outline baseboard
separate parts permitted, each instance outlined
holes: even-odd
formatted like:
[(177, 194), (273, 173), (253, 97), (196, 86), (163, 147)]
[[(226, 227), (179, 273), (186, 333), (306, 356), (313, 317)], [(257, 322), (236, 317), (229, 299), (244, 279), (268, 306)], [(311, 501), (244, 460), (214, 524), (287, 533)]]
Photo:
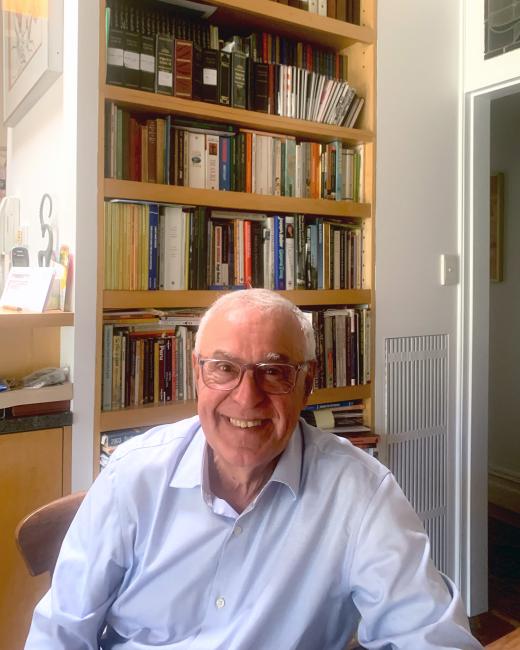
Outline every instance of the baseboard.
[(489, 502), (506, 509), (520, 514), (520, 473), (510, 471), (500, 467), (490, 465), (488, 476), (488, 498)]

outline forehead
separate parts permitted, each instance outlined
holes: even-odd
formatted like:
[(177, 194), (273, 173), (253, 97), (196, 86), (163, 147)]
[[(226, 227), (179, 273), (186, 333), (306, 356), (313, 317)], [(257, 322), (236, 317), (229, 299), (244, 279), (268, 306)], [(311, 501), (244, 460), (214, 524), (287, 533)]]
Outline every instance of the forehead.
[(267, 359), (270, 355), (275, 354), (287, 360), (298, 361), (303, 360), (303, 334), (295, 316), (283, 310), (276, 309), (267, 313), (256, 308), (236, 306), (230, 308), (218, 310), (208, 321), (200, 343), (200, 351), (203, 356), (209, 356), (218, 350), (234, 357), (248, 361), (258, 361)]

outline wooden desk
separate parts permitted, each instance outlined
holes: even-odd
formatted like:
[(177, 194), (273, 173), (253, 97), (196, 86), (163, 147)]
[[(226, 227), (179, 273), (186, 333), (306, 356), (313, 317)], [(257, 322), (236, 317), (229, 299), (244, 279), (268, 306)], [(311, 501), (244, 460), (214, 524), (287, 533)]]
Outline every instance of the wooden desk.
[(490, 650), (520, 650), (520, 628), (517, 628), (516, 630), (486, 646)]

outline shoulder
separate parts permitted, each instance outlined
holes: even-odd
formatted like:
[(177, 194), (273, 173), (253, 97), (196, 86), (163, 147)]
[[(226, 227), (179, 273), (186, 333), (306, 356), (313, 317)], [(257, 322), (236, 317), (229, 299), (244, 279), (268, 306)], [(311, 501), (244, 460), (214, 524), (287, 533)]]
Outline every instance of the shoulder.
[(114, 452), (106, 469), (116, 474), (135, 475), (152, 472), (161, 469), (171, 472), (193, 439), (200, 426), (198, 415), (194, 417), (169, 424), (157, 426), (144, 433), (121, 444)]
[[(320, 499), (335, 499), (339, 490), (345, 497), (342, 501), (341, 507), (345, 512), (351, 508), (360, 509), (367, 507), (369, 503), (390, 471), (376, 459), (370, 456), (364, 451), (352, 445), (349, 441), (311, 426), (302, 420), (300, 420), (304, 446), (304, 461), (303, 465), (305, 485), (314, 486), (319, 490)], [(355, 493), (356, 499), (349, 498)]]

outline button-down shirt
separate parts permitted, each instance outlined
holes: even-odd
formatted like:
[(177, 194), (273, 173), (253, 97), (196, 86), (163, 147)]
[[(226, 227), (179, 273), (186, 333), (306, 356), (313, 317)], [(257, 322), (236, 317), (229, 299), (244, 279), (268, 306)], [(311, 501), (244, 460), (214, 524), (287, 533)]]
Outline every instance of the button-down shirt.
[(366, 453), (301, 421), (295, 430), (269, 481), (250, 505), (239, 515), (228, 503), (210, 494), (205, 439), (197, 417), (171, 425), (161, 426), (120, 446), (90, 489), (64, 541), (50, 589), (35, 610), (26, 650), (81, 650), (97, 648), (97, 636), (106, 624), (104, 647), (120, 650), (342, 650), (359, 625), (359, 641), (367, 648), (395, 648), (417, 650), (436, 648), (481, 648), (467, 630), (467, 621), (456, 587), (435, 570), (429, 558), (429, 543), (420, 523), (388, 470)]

